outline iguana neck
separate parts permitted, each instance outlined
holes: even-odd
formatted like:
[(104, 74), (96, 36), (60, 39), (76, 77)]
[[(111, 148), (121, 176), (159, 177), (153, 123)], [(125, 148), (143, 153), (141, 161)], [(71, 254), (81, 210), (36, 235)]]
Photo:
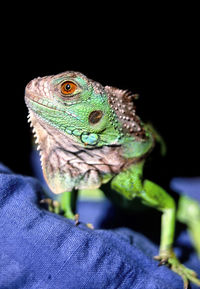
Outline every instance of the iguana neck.
[(36, 141), (39, 145), (42, 167), (45, 178), (50, 188), (57, 193), (61, 193), (64, 191), (70, 191), (74, 188), (78, 189), (89, 188), (99, 188), (103, 182), (107, 181), (114, 175), (120, 172), (121, 168), (125, 165), (126, 160), (122, 157), (121, 146), (105, 146), (98, 148), (87, 149), (78, 145), (68, 136), (54, 128), (30, 111), (30, 120), (33, 126), (33, 131), (36, 137)]

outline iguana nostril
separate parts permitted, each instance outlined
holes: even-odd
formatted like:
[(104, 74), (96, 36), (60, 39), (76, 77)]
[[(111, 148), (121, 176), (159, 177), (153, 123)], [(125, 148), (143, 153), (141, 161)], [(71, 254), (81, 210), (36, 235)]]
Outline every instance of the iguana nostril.
[(103, 112), (100, 110), (94, 110), (96, 111), (92, 111), (89, 116), (89, 121), (91, 124), (95, 124), (99, 122), (101, 119), (103, 115)]

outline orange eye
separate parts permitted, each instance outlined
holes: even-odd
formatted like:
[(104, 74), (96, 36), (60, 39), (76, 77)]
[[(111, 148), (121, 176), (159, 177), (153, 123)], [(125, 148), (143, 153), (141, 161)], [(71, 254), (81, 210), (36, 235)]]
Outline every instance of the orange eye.
[(62, 82), (61, 89), (62, 94), (66, 95), (71, 94), (76, 90), (77, 86), (74, 82), (70, 81), (65, 81), (63, 84)]

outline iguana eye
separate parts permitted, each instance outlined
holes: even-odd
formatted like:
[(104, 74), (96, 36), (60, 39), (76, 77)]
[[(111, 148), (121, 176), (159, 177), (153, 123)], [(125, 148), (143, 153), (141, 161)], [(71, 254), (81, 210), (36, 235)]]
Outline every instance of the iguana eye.
[(61, 86), (61, 90), (62, 94), (67, 95), (72, 94), (77, 88), (77, 86), (74, 82), (70, 81), (66, 81), (64, 82), (63, 82)]

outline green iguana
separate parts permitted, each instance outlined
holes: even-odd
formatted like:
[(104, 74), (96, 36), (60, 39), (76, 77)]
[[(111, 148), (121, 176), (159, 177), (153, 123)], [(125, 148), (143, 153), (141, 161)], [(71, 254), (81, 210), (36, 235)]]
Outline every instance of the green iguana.
[[(173, 251), (176, 211), (174, 200), (165, 190), (155, 183), (142, 177), (144, 164), (156, 141), (160, 142), (163, 153), (165, 149), (162, 139), (159, 135), (151, 126), (144, 124), (136, 114), (133, 101), (136, 96), (127, 91), (109, 86), (104, 86), (88, 78), (79, 72), (68, 71), (61, 74), (33, 79), (26, 87), (25, 100), (29, 111), (29, 115), (40, 151), (42, 168), (47, 183), (54, 194), (62, 194), (61, 205), (67, 218), (77, 219), (72, 209), (72, 202), (75, 192), (84, 189), (94, 190), (109, 182), (113, 192), (121, 195), (132, 203), (135, 197), (139, 198), (146, 204), (162, 212), (161, 223), (161, 237), (159, 255), (154, 258), (162, 264), (166, 264), (184, 280), (184, 288), (188, 288), (189, 280), (200, 286), (200, 281), (197, 277), (195, 272), (187, 268), (179, 262)], [(196, 245), (199, 248), (200, 239)], [(196, 225), (200, 226), (200, 222)]]

